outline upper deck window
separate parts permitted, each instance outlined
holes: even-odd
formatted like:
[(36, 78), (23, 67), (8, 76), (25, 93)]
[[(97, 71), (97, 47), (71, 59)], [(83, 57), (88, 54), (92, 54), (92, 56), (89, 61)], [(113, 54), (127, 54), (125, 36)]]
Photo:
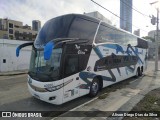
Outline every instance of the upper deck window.
[(131, 44), (132, 46), (136, 46), (137, 44), (137, 37), (134, 36), (134, 35), (124, 32), (113, 27), (109, 25), (103, 24), (101, 24), (98, 31), (96, 38), (95, 43), (103, 43), (108, 42), (117, 43), (122, 45), (126, 45)]
[(96, 41), (94, 42), (98, 43), (111, 42), (115, 42), (115, 33), (116, 31), (114, 29), (107, 27), (103, 25), (100, 25), (96, 38)]
[(44, 45), (50, 41), (55, 39), (58, 38), (76, 38), (90, 40), (90, 43), (92, 43), (96, 30), (98, 26), (98, 21), (96, 22), (90, 18), (88, 18), (85, 16), (77, 17), (79, 16), (71, 15), (65, 15), (67, 16), (62, 16), (54, 18), (45, 23), (43, 27), (41, 29), (36, 38), (35, 42), (35, 46), (42, 45)]
[(76, 17), (73, 22), (69, 31), (69, 35), (68, 36), (72, 38), (77, 38), (90, 40), (90, 43), (94, 42), (93, 41), (94, 36), (96, 32), (97, 26), (98, 28), (98, 23), (85, 19), (77, 17)]

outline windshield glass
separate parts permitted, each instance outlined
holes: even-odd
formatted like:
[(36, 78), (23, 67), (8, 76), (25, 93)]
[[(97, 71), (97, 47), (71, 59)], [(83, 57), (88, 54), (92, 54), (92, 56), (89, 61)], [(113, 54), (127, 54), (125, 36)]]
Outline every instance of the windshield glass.
[(62, 16), (54, 18), (46, 22), (39, 32), (34, 43), (34, 44), (36, 48), (39, 48), (39, 45), (43, 46), (44, 45), (50, 41), (51, 40), (58, 38), (67, 38), (68, 36), (68, 31), (70, 27), (72, 21), (74, 17), (73, 15), (69, 15), (65, 16)]
[(33, 49), (32, 52), (31, 59), (30, 63), (29, 74), (32, 78), (36, 80), (45, 82), (57, 80), (59, 79), (60, 71), (60, 65), (62, 50), (62, 48), (55, 48), (57, 49), (53, 49), (51, 57), (49, 60), (44, 60), (44, 52), (43, 50), (39, 50)]

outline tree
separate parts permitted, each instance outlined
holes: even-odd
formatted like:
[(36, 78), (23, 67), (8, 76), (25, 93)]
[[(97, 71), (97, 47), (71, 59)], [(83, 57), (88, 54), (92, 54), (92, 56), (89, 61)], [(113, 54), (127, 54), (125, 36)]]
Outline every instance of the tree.
[(155, 42), (155, 39), (151, 37), (147, 36), (143, 37), (141, 37), (147, 40), (152, 40), (150, 41)]

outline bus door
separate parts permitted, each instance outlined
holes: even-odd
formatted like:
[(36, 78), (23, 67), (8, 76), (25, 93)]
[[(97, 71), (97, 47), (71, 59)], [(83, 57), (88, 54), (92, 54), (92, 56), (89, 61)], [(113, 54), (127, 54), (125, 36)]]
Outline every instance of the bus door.
[(80, 82), (79, 77), (79, 59), (77, 54), (66, 54), (65, 57), (64, 62), (65, 60), (64, 65), (64, 90), (63, 88), (64, 92), (64, 99), (63, 103), (64, 102), (68, 101), (77, 97), (79, 97), (79, 86)]

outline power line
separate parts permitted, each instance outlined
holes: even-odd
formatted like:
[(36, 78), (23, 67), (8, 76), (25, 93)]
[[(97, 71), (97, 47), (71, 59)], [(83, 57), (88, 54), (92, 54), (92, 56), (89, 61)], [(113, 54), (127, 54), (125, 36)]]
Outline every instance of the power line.
[(132, 7), (132, 6), (121, 0), (120, 0), (122, 3), (128, 6), (135, 11), (142, 15), (146, 17), (147, 17), (151, 18), (149, 17), (151, 16), (144, 14), (136, 9)]
[(140, 29), (141, 28), (134, 25), (126, 20), (125, 20), (116, 14), (112, 12), (98, 3), (92, 0), (90, 0), (96, 4), (109, 12), (122, 20), (125, 21), (133, 26), (147, 33), (148, 33), (148, 32), (142, 29)]

